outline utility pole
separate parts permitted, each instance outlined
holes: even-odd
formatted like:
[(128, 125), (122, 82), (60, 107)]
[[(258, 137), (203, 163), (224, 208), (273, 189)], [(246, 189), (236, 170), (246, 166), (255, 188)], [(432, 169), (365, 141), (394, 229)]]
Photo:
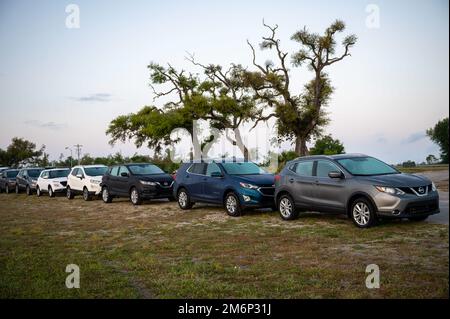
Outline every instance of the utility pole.
[(78, 161), (78, 165), (80, 165), (80, 161), (81, 149), (83, 145), (77, 144), (73, 146), (76, 148), (76, 149)]

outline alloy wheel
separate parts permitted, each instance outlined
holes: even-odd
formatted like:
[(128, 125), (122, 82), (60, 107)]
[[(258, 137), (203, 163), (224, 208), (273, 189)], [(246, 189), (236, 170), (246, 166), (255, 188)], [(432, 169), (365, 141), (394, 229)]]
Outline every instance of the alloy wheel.
[(230, 196), (227, 197), (226, 203), (226, 207), (229, 213), (230, 212), (231, 214), (235, 214), (237, 210), (237, 205), (238, 205), (237, 201), (235, 197), (230, 195)]
[(187, 195), (185, 191), (181, 191), (179, 194), (178, 199), (179, 205), (184, 208), (185, 207), (187, 206), (188, 199)]
[(366, 204), (362, 202), (359, 202), (354, 205), (353, 212), (352, 211), (353, 215), (355, 221), (358, 225), (363, 226), (367, 225), (370, 221), (370, 208)]
[(106, 203), (108, 202), (109, 198), (109, 193), (107, 188), (105, 188), (107, 187), (103, 188), (102, 197), (103, 201)]
[(136, 189), (133, 189), (131, 193), (131, 200), (134, 205), (137, 205), (139, 201), (139, 195)]
[(285, 197), (281, 199), (279, 206), (279, 210), (281, 215), (285, 218), (289, 218), (291, 215), (293, 210), (293, 206), (291, 202), (288, 198)]

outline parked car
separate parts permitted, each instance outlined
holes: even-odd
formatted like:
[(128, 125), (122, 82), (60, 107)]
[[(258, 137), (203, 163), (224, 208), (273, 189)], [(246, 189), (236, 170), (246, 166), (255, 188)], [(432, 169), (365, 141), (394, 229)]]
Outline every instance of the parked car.
[(108, 171), (108, 167), (104, 165), (87, 165), (85, 166), (77, 166), (73, 167), (68, 177), (67, 186), (67, 190), (66, 194), (68, 199), (73, 199), (75, 195), (82, 194), (85, 201), (91, 200), (92, 196), (96, 196), (101, 194), (101, 186), (102, 176)]
[(1, 173), (6, 170), (10, 168), (8, 167), (0, 167), (0, 173)]
[(245, 209), (250, 208), (261, 208), (274, 207), (274, 175), (266, 172), (253, 162), (239, 161), (212, 160), (208, 162), (202, 162), (186, 163), (181, 166), (176, 175), (176, 180), (174, 188), (174, 194), (181, 209), (190, 209), (196, 202), (200, 202), (218, 204), (222, 204), (230, 216), (240, 216)]
[(4, 191), (8, 194), (9, 193), (13, 190), (15, 189), (16, 179), (16, 177), (19, 171), (18, 169), (8, 169), (3, 171), (0, 175), (0, 193)]
[(102, 189), (102, 198), (105, 203), (110, 203), (114, 197), (128, 197), (134, 205), (140, 205), (143, 200), (162, 198), (167, 198), (173, 201), (173, 177), (154, 164), (148, 163), (140, 164), (127, 164), (112, 166), (103, 177), (101, 185)]
[(434, 184), (426, 177), (402, 173), (391, 166), (375, 158), (361, 154), (341, 154), (343, 155), (302, 157), (289, 162), (276, 178), (276, 188), (275, 197), (281, 217), (286, 220), (297, 219), (300, 210), (312, 210), (316, 211), (344, 213), (353, 220), (354, 224), (362, 229), (374, 225), (379, 217), (390, 218), (406, 218), (417, 221), (425, 220), (429, 215), (439, 213), (439, 196)]
[(54, 197), (56, 193), (61, 193), (66, 191), (67, 181), (67, 177), (70, 173), (70, 169), (66, 168), (58, 168), (56, 169), (46, 169), (42, 171), (37, 181), (36, 192), (37, 196), (41, 196), (43, 192), (44, 193), (48, 193), (49, 197)]
[(25, 190), (26, 194), (28, 195), (32, 195), (36, 189), (36, 186), (37, 180), (39, 176), (43, 169), (44, 168), (24, 168), (19, 171), (19, 172), (16, 177), (16, 181), (15, 190), (18, 195), (21, 191)]

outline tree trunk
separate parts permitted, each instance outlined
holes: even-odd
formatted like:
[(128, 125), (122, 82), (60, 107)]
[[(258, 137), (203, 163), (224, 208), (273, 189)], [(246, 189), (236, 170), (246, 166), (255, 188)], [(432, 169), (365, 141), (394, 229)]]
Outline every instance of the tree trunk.
[(308, 149), (306, 145), (306, 139), (303, 138), (299, 136), (296, 137), (295, 152), (300, 156), (306, 156), (309, 154)]
[(249, 153), (248, 149), (245, 145), (242, 139), (239, 128), (235, 128), (234, 131), (236, 142), (237, 145), (240, 150), (243, 154), (244, 156), (244, 160), (247, 161), (249, 160)]

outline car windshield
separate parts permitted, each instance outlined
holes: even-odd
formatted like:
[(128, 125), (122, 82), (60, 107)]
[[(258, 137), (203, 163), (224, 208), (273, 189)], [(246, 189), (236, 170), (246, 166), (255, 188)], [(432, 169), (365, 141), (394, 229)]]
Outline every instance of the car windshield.
[(18, 170), (16, 171), (10, 171), (6, 172), (7, 178), (12, 178), (16, 177), (19, 171)]
[(101, 176), (105, 174), (107, 172), (108, 168), (106, 166), (104, 167), (88, 167), (84, 168), (84, 170), (87, 176)]
[(267, 172), (254, 163), (250, 162), (232, 162), (228, 163), (222, 163), (222, 165), (226, 172), (231, 175), (255, 175), (268, 174)]
[(371, 157), (357, 157), (351, 158), (341, 159), (337, 160), (341, 165), (353, 175), (362, 176), (384, 175), (391, 174), (396, 174), (400, 173), (396, 169), (389, 165), (375, 158)]
[(134, 176), (135, 175), (148, 175), (163, 174), (165, 173), (162, 169), (155, 165), (151, 164), (140, 164), (138, 165), (129, 165), (128, 168)]
[(63, 169), (59, 170), (49, 171), (49, 178), (53, 179), (54, 178), (60, 178), (67, 177), (69, 175), (70, 171), (69, 169)]
[(40, 169), (32, 169), (27, 171), (29, 177), (34, 178), (40, 177), (39, 176), (42, 170)]

